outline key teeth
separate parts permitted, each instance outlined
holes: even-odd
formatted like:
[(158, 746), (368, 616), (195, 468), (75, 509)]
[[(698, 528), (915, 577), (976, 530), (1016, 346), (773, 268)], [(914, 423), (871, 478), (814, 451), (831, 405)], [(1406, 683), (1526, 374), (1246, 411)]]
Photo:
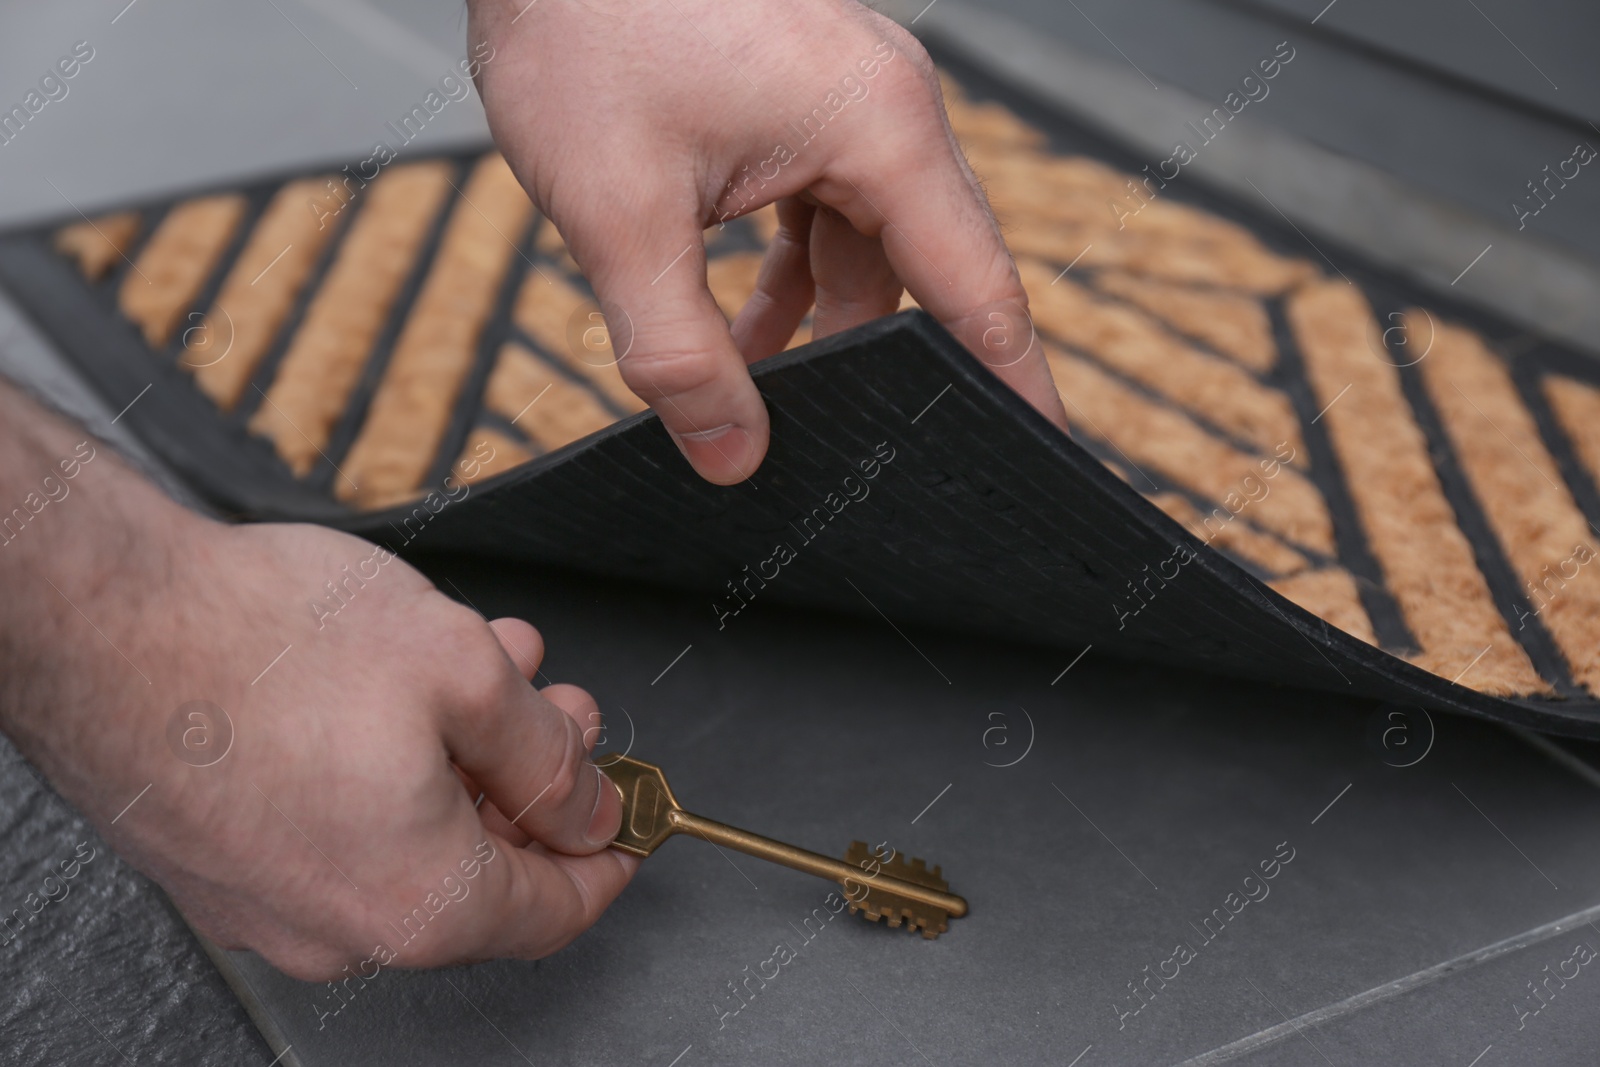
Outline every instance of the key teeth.
[(891, 928), (904, 928), (919, 931), (924, 939), (932, 940), (948, 930), (948, 915), (941, 911), (895, 895), (891, 890), (879, 887), (866, 872), (866, 865), (876, 862), (884, 875), (942, 891), (949, 890), (939, 865), (930, 868), (924, 858), (897, 855), (886, 861), (881, 860), (865, 841), (852, 841), (846, 855), (846, 862), (863, 867), (863, 874), (859, 881), (867, 891), (862, 897), (848, 901), (851, 915), (860, 915), (870, 922), (884, 921)]
[(874, 900), (870, 897), (849, 904), (849, 910), (852, 915), (860, 915), (870, 922), (885, 921), (890, 928), (906, 928), (920, 932), (925, 939), (932, 940), (948, 930), (948, 917), (937, 912), (924, 913), (917, 905), (888, 901)]

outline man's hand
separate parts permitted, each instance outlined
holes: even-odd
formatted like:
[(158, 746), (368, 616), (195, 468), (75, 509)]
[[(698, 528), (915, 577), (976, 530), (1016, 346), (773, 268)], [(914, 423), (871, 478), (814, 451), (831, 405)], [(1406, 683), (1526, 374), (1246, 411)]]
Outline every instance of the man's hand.
[[(554, 222), (600, 298), (625, 381), (655, 410), (695, 468), (713, 483), (734, 484), (753, 473), (768, 447), (768, 415), (744, 365), (782, 350), (814, 302), (814, 336), (822, 337), (896, 310), (903, 288), (1034, 406), (1065, 427), (1064, 413), (1027, 313), (1027, 298), (990, 210), (952, 137), (931, 63), (913, 36), (853, 0), (754, 0), (733, 4), (702, 0), (470, 0), (470, 40), (494, 47), (478, 78), (494, 138), (535, 202)], [(776, 202), (782, 226), (766, 255), (757, 292), (729, 329), (705, 285), (703, 229)]]
[(530, 685), (544, 652), (539, 634), (525, 622), (484, 619), (447, 599), (406, 564), (356, 538), (308, 526), (228, 527), (190, 515), (137, 478), (109, 451), (0, 386), (0, 540), (0, 724), (118, 851), (164, 886), (187, 917), (225, 946), (253, 948), (291, 975), (313, 979), (503, 956), (537, 957), (553, 952), (590, 926), (631, 877), (638, 861), (606, 848), (620, 821), (620, 800), (586, 757), (600, 722), (593, 699), (575, 687)]

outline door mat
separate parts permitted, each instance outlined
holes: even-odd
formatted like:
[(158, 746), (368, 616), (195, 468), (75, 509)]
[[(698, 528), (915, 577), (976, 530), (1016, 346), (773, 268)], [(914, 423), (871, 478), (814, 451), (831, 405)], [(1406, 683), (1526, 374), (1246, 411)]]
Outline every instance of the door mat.
[[(540, 219), (494, 152), (396, 160), (376, 176), (330, 168), (13, 233), (0, 241), (0, 279), (160, 457), (230, 516), (325, 521), (403, 551), (461, 549), (702, 590), (719, 629), (758, 600), (812, 605), (1108, 653), (1477, 714), (1554, 731), (1600, 736), (1600, 591), (1593, 523), (1600, 519), (1600, 364), (1485, 315), (1424, 293), (1338, 249), (1318, 248), (1268, 214), (1174, 178), (966, 68), (945, 77), (951, 122), (1001, 217), (1074, 430), (1070, 439), (1043, 422), (917, 310), (792, 350), (755, 368), (774, 421), (773, 451), (749, 485), (722, 489), (697, 482), (657, 423), (624, 388), (597, 305), (554, 229)], [(729, 316), (747, 300), (776, 219), (768, 210), (708, 231), (708, 283)]]

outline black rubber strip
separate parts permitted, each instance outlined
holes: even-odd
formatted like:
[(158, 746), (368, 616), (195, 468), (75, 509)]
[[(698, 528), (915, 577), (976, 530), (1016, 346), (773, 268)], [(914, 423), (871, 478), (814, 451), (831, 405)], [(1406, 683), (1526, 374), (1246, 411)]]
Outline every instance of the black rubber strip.
[(1298, 414), (1312, 480), (1321, 492), (1332, 521), (1338, 562), (1353, 576), (1359, 596), (1380, 646), (1397, 655), (1411, 655), (1421, 650), (1397, 600), (1388, 589), (1382, 565), (1374, 555), (1349, 488), (1347, 477), (1322, 417), (1324, 411), (1308, 380), (1304, 359), (1280, 298), (1266, 301), (1278, 358), (1274, 376)]
[(180, 320), (176, 335), (169, 339), (167, 346), (168, 358), (176, 362), (182, 358), (185, 349), (186, 323), (198, 323), (214, 306), (223, 285), (241, 256), (277, 187), (276, 183), (269, 185), (259, 185), (244, 191), (246, 207), (227, 243), (189, 308)]
[[(1471, 545), (1475, 561), (1486, 582), (1493, 601), (1513, 638), (1521, 644), (1535, 668), (1562, 696), (1582, 698), (1585, 692), (1573, 679), (1568, 661), (1524, 595), (1522, 583), (1500, 544), (1423, 381), (1419, 367), (1415, 364), (1399, 369), (1401, 389), (1417, 423), (1428, 440), (1430, 457), (1446, 500), (1454, 514), (1455, 521)], [(1383, 307), (1384, 321), (1398, 321), (1388, 317), (1401, 309)], [(1397, 362), (1406, 357), (1396, 351)]]
[(567, 361), (547, 352), (545, 348), (513, 322), (508, 330), (507, 339), (524, 347), (542, 363), (556, 374), (588, 393), (608, 412), (615, 418), (622, 418), (632, 413), (627, 411), (596, 385), (594, 381), (575, 368)]
[(461, 454), (472, 428), (477, 422), (480, 402), (501, 347), (509, 334), (511, 313), (528, 272), (533, 268), (533, 237), (541, 220), (534, 216), (512, 245), (512, 256), (493, 305), (479, 332), (472, 366), (462, 380), (450, 423), (442, 436), (438, 450), (422, 485), (429, 488), (440, 486)]
[[(344, 411), (332, 431), (322, 460), (305, 479), (307, 485), (325, 494), (332, 494), (335, 479), (341, 477), (338, 468), (354, 443), (364, 423), (374, 395), (386, 371), (395, 346), (430, 269), (459, 198), (453, 192), (443, 196), (435, 217), (391, 306), (384, 324), (370, 350)], [(449, 180), (459, 182), (465, 172), (467, 158), (458, 157), (449, 161), (454, 165)]]
[(1571, 440), (1554, 411), (1544, 390), (1543, 383), (1552, 373), (1575, 379), (1600, 391), (1600, 364), (1591, 358), (1542, 344), (1511, 362), (1512, 375), (1522, 400), (1534, 419), (1547, 448), (1555, 460), (1565, 483), (1600, 542), (1600, 489), (1595, 480), (1600, 472), (1591, 472), (1579, 456)]
[(111, 271), (93, 289), (107, 301), (106, 305), (109, 310), (115, 310), (117, 296), (126, 277), (133, 272), (133, 266), (155, 232), (166, 217), (172, 205), (166, 203), (137, 209), (140, 216), (140, 230), (131, 246), (121, 255)]
[(307, 313), (365, 206), (366, 197), (358, 197), (353, 204), (348, 205), (348, 214), (342, 209), (334, 225), (337, 231), (330, 236), (301, 286), (292, 306), (251, 376), (251, 381), (228, 416), (245, 426), (260, 405), (271, 385), (285, 356)]

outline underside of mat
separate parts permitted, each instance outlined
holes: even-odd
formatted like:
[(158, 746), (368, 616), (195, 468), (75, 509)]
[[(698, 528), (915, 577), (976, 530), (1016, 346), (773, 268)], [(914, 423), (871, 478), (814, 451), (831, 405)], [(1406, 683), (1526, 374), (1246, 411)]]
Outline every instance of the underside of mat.
[[(1600, 733), (1600, 581), (1594, 523), (1600, 522), (1600, 364), (1465, 307), (1432, 298), (1336, 249), (1336, 262), (1272, 219), (1140, 166), (1115, 147), (972, 76), (945, 81), (952, 123), (1004, 226), (1074, 432), (1070, 440), (1030, 411), (919, 312), (798, 346), (757, 369), (775, 424), (773, 452), (752, 484), (724, 490), (699, 483), (626, 386), (593, 296), (552, 225), (539, 218), (499, 155), (410, 156), (398, 145), (383, 163), (335, 167), (32, 229), (0, 239), (0, 280), (118, 409), (138, 396), (125, 421), (204, 496), (236, 516), (326, 521), (411, 551), (465, 549), (704, 590), (713, 630), (759, 601), (802, 603), (1324, 687), (1575, 732)], [(776, 221), (769, 209), (707, 232), (707, 283), (729, 317), (747, 300)]]

